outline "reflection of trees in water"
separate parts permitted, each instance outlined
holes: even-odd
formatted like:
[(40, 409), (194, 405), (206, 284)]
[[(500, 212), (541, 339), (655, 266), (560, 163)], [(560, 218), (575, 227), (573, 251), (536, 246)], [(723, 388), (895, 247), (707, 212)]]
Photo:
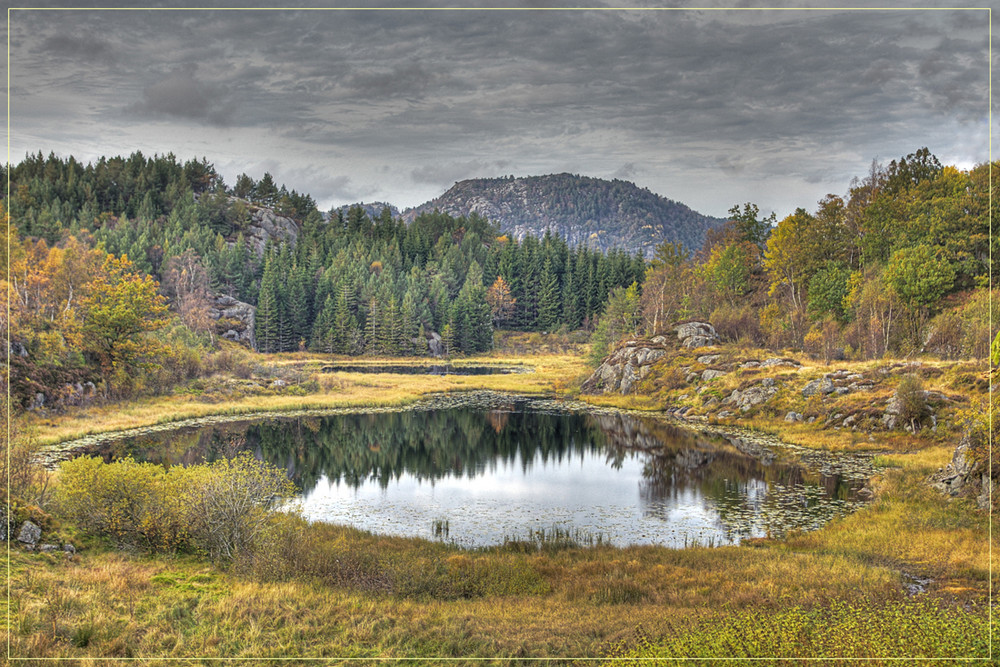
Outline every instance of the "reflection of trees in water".
[(342, 415), (296, 419), (276, 419), (250, 424), (222, 424), (203, 428), (194, 434), (172, 435), (169, 440), (186, 445), (182, 455), (156, 456), (154, 451), (174, 448), (161, 439), (159, 448), (152, 439), (132, 442), (136, 459), (185, 464), (232, 455), (234, 448), (247, 448), (260, 458), (286, 469), (291, 479), (307, 494), (322, 476), (356, 486), (373, 479), (384, 488), (407, 472), (422, 480), (435, 480), (450, 476), (474, 477), (485, 469), (520, 462), (526, 472), (536, 462), (560, 461), (576, 453), (602, 451), (606, 441), (601, 431), (587, 424), (583, 415), (493, 410), (486, 419), (480, 410), (461, 408), (457, 409)]
[[(603, 453), (610, 468), (621, 468), (627, 457), (639, 457), (643, 462), (640, 499), (647, 512), (661, 513), (682, 495), (694, 494), (710, 502), (718, 512), (722, 528), (731, 538), (746, 534), (748, 513), (755, 516), (769, 500), (768, 484), (795, 488), (807, 483), (822, 486), (829, 497), (844, 498), (851, 489), (838, 478), (812, 476), (799, 466), (765, 464), (716, 437), (657, 421), (618, 414), (557, 414), (533, 411), (516, 402), (487, 411), (463, 408), (274, 419), (249, 423), (227, 423), (133, 440), (131, 446), (135, 459), (182, 465), (232, 456), (245, 448), (261, 459), (281, 467), (307, 495), (322, 476), (357, 487), (370, 480), (384, 488), (405, 474), (431, 481), (451, 476), (472, 478), (487, 469), (512, 465), (519, 460), (523, 469), (577, 455)], [(108, 458), (122, 456), (125, 452), (118, 448), (101, 452)], [(802, 501), (815, 503), (815, 495)]]
[(622, 415), (601, 416), (600, 422), (613, 451), (625, 452), (631, 447), (641, 447), (646, 453), (640, 485), (640, 499), (647, 513), (664, 516), (669, 509), (678, 505), (681, 497), (693, 494), (711, 504), (718, 514), (719, 527), (730, 542), (770, 528), (769, 521), (785, 521), (803, 517), (826, 500), (845, 500), (853, 496), (857, 486), (838, 475), (814, 474), (801, 466), (768, 462), (738, 450), (721, 437), (681, 428), (653, 420), (641, 420)]

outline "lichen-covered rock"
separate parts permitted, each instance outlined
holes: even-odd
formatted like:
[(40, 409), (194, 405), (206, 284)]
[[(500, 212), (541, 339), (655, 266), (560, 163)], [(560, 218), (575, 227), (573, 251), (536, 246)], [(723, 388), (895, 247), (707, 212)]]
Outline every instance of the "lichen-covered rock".
[(41, 536), (42, 532), (41, 528), (29, 520), (24, 522), (21, 527), (17, 537), (18, 541), (27, 545), (32, 546), (37, 544)]
[(632, 392), (638, 382), (648, 376), (651, 366), (661, 359), (667, 352), (662, 345), (649, 340), (629, 340), (607, 357), (604, 361), (582, 385), (582, 392), (591, 394), (617, 392), (623, 394)]
[(930, 478), (931, 485), (940, 491), (952, 496), (961, 496), (975, 494), (977, 506), (981, 509), (988, 509), (990, 501), (991, 492), (996, 490), (996, 482), (990, 478), (988, 470), (980, 471), (969, 451), (973, 448), (967, 436), (962, 438), (955, 450), (952, 459), (945, 468), (941, 469)]
[[(229, 295), (222, 294), (215, 297), (208, 313), (211, 318), (222, 324), (224, 330), (218, 333), (224, 338), (245, 345), (251, 349), (256, 350), (255, 329), (255, 318), (256, 308), (250, 304), (240, 301)], [(217, 329), (221, 326), (217, 323)]]
[(720, 340), (715, 329), (710, 323), (704, 322), (688, 322), (676, 326), (675, 330), (678, 339), (683, 347), (688, 348), (695, 348), (709, 346), (718, 344)]
[(824, 377), (807, 383), (802, 390), (802, 395), (805, 397), (809, 397), (818, 394), (826, 395), (835, 392), (836, 388), (832, 380)]
[(702, 381), (708, 381), (727, 375), (724, 371), (710, 369), (706, 369), (701, 375)]
[(283, 240), (293, 246), (296, 244), (299, 231), (298, 225), (290, 218), (278, 215), (272, 210), (268, 208), (255, 208), (251, 208), (251, 219), (247, 228), (246, 236), (250, 245), (259, 257), (263, 257), (266, 245), (270, 241), (276, 243)]
[(748, 388), (740, 393), (735, 402), (738, 408), (744, 412), (757, 405), (764, 403), (772, 398), (777, 391), (777, 387), (760, 384)]
[(722, 356), (719, 354), (710, 354), (708, 355), (703, 355), (698, 357), (696, 361), (701, 364), (710, 365), (716, 362)]
[(766, 368), (778, 366), (788, 366), (797, 368), (801, 367), (801, 363), (793, 359), (787, 358), (770, 358), (760, 363), (760, 368)]

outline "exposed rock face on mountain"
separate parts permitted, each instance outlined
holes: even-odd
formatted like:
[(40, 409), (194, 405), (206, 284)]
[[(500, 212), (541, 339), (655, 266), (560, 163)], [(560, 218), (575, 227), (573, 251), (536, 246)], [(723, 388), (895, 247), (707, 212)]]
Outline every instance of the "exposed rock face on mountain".
[(526, 234), (541, 236), (548, 230), (564, 238), (572, 245), (581, 245), (606, 251), (617, 248), (651, 257), (656, 246), (664, 241), (679, 241), (689, 248), (701, 248), (708, 229), (723, 224), (723, 220), (699, 214), (683, 204), (662, 197), (629, 182), (617, 180), (610, 181), (564, 173), (539, 177), (474, 179), (459, 182), (440, 197), (404, 213), (404, 218), (411, 222), (419, 213), (437, 210), (455, 216), (465, 216), (475, 213), (499, 224), (502, 231), (521, 240)]
[(293, 219), (278, 215), (272, 210), (268, 208), (254, 207), (251, 211), (251, 219), (247, 229), (247, 241), (259, 256), (263, 256), (268, 239), (276, 243), (282, 239), (294, 246), (298, 238), (299, 227)]

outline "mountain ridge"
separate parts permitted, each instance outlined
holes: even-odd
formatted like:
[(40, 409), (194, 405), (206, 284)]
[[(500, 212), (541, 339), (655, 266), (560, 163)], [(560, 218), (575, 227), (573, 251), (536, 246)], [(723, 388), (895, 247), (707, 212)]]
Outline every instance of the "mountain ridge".
[(403, 216), (408, 223), (422, 213), (436, 209), (454, 216), (465, 216), (476, 213), (498, 224), (502, 231), (520, 240), (527, 234), (542, 236), (547, 231), (559, 234), (572, 245), (581, 245), (604, 251), (616, 248), (651, 257), (657, 245), (665, 241), (679, 242), (690, 248), (701, 248), (708, 230), (724, 223), (724, 219), (703, 215), (683, 204), (654, 193), (631, 182), (618, 179), (609, 180), (565, 173), (538, 176), (482, 178), (467, 179), (457, 182), (439, 197), (404, 211)]

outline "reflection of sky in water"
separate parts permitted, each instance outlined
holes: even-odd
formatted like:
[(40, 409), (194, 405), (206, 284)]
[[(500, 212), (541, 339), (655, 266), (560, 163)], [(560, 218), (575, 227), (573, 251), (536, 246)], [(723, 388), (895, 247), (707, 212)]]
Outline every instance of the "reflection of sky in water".
[[(448, 538), (466, 546), (484, 546), (530, 537), (532, 532), (557, 527), (579, 538), (593, 537), (616, 545), (651, 544), (680, 547), (690, 544), (733, 544), (749, 536), (780, 535), (791, 529), (813, 529), (860, 504), (851, 490), (859, 487), (865, 476), (844, 477), (826, 461), (820, 461), (831, 473), (815, 474), (793, 463), (749, 456), (721, 438), (616, 413), (595, 414), (533, 409), (533, 401), (509, 399), (512, 404), (459, 406), (442, 409), (265, 420), (165, 434), (134, 441), (128, 445), (138, 460), (188, 464), (230, 456), (243, 449), (284, 469), (303, 491), (302, 510), (309, 519), (352, 525), (374, 532), (407, 536), (434, 537), (434, 522), (448, 521)], [(107, 459), (122, 455), (122, 451), (106, 451)]]
[[(693, 541), (720, 544), (730, 542), (713, 502), (696, 487), (677, 488), (663, 497), (652, 498), (640, 492), (644, 455), (626, 456), (617, 469), (609, 465), (604, 453), (578, 452), (558, 460), (551, 458), (543, 463), (538, 455), (526, 465), (521, 459), (485, 466), (480, 476), (472, 479), (450, 475), (432, 482), (406, 473), (383, 489), (376, 481), (367, 481), (357, 488), (321, 477), (317, 485), (302, 501), (303, 515), (312, 520), (349, 524), (373, 532), (405, 536), (433, 537), (433, 521), (446, 518), (449, 525), (449, 538), (466, 547), (501, 543), (505, 537), (524, 537), (529, 530), (548, 529), (554, 525), (600, 536), (615, 545), (644, 544), (682, 546)], [(765, 492), (766, 484), (748, 483), (754, 497)]]

